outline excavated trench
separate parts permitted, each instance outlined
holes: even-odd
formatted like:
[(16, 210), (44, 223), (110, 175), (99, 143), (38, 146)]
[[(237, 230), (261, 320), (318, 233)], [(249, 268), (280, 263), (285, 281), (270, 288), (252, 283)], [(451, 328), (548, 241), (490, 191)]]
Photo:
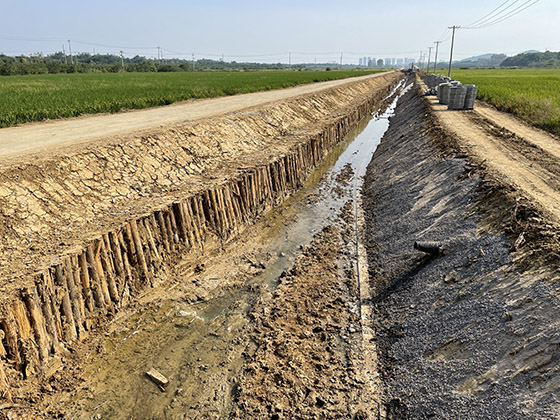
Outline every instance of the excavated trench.
[[(397, 100), (394, 95), (402, 90), (404, 84), (399, 84), (391, 95), (391, 103), (387, 109), (361, 121), (325, 158), (309, 176), (301, 189), (267, 214), (259, 225), (263, 228), (259, 241), (266, 252), (274, 256), (266, 265), (258, 261), (263, 269), (239, 288), (234, 288), (211, 299), (189, 303), (172, 299), (139, 312), (108, 340), (103, 353), (82, 373), (88, 384), (67, 401), (66, 416), (80, 418), (90, 418), (96, 415), (102, 418), (126, 419), (171, 418), (228, 418), (235, 389), (240, 377), (243, 361), (242, 353), (247, 347), (247, 324), (251, 322), (251, 311), (262, 290), (274, 290), (280, 276), (293, 265), (302, 250), (311, 243), (314, 235), (326, 226), (334, 223), (345, 204), (355, 199), (368, 163), (389, 123), (387, 118), (391, 115)], [(145, 371), (150, 367), (155, 367), (167, 377), (172, 378), (163, 393), (146, 377)]]
[[(331, 149), (340, 154), (349, 143), (339, 141), (388, 97), (402, 77), (394, 72), (381, 77), (259, 109), (207, 123), (174, 128), (164, 134), (154, 134), (54, 160), (2, 170), (0, 190), (4, 237), (1, 270), (6, 279), (2, 287), (0, 388), (7, 408), (32, 408), (37, 401), (37, 387), (55, 392), (67, 371), (80, 364), (83, 347), (93, 342), (111, 319), (125, 318), (150, 300), (149, 295), (178, 285), (165, 283), (174, 273), (204, 270), (203, 260), (215, 258), (265, 212), (303, 187), (310, 170), (320, 164)], [(251, 299), (241, 298), (268, 283), (291, 264), (293, 245), (308, 241), (310, 233), (321, 228), (322, 218), (315, 213), (305, 216), (305, 206), (295, 211), (302, 220), (286, 230), (270, 221), (269, 237), (289, 237), (293, 240), (266, 245), (281, 258), (262, 257), (271, 263), (264, 275), (230, 294), (227, 290), (245, 279), (234, 279), (227, 285), (212, 277), (203, 288), (206, 297), (221, 289), (227, 291), (211, 303), (187, 304), (200, 299), (196, 293), (186, 297), (184, 306), (162, 304), (129, 319), (141, 326), (143, 317), (169, 321), (155, 324), (152, 336), (159, 346), (148, 346), (145, 353), (132, 350), (136, 357), (109, 362), (105, 384), (127, 375), (126, 386), (116, 384), (116, 388), (140, 397), (134, 386), (146, 387), (145, 377), (130, 380), (130, 367), (144, 361), (168, 360), (167, 367), (179, 369), (178, 361), (192, 362), (190, 349), (204, 336), (205, 345), (196, 360), (221, 354), (223, 337), (214, 328), (233, 336)], [(325, 199), (315, 212), (340, 209), (340, 200)], [(117, 338), (127, 345), (141, 335), (135, 330)], [(354, 154), (343, 153), (349, 163), (365, 158), (360, 149)], [(119, 401), (116, 409), (100, 402), (98, 406), (121, 414), (126, 408)], [(165, 348), (181, 357), (164, 356), (153, 349)], [(244, 256), (257, 271), (266, 265)], [(125, 159), (123, 168), (113, 162), (115, 155)], [(183, 294), (198, 288), (194, 286), (177, 287)], [(319, 174), (332, 164), (330, 154)], [(245, 135), (241, 146), (235, 137)], [(137, 412), (132, 404), (129, 413)]]

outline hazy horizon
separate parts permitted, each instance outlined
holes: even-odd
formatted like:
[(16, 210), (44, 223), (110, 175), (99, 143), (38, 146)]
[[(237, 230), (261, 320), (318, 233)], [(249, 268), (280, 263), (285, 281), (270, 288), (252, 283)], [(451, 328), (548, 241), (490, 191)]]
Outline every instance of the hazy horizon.
[[(71, 40), (73, 52), (104, 53), (118, 54), (121, 49), (128, 58), (137, 55), (157, 58), (159, 45), (166, 58), (205, 58), (244, 61), (281, 63), (326, 62), (339, 62), (342, 52), (344, 64), (357, 64), (360, 57), (387, 58), (419, 58), (421, 51), (428, 52), (427, 47), (436, 46), (433, 42), (447, 38), (440, 46), (438, 62), (448, 60), (451, 39), (444, 35), (449, 25), (468, 25), (482, 18), (502, 4), (503, 0), (489, 1), (475, 0), (467, 2), (436, 0), (404, 0), (392, 2), (353, 0), (342, 3), (330, 0), (286, 1), (276, 4), (265, 4), (249, 0), (234, 2), (219, 0), (202, 3), (189, 1), (165, 0), (155, 3), (144, 0), (115, 2), (103, 0), (94, 3), (78, 4), (66, 0), (46, 3), (30, 0), (22, 0), (4, 7), (3, 27), (0, 31), (0, 52), (10, 55), (39, 53), (48, 54), (62, 50), (62, 43), (68, 53), (67, 39)], [(456, 31), (454, 61), (490, 52), (512, 55), (529, 50), (560, 50), (560, 37), (554, 26), (560, 16), (560, 1), (541, 0), (511, 18), (486, 28)], [(511, 0), (509, 12), (524, 4), (526, 0)]]

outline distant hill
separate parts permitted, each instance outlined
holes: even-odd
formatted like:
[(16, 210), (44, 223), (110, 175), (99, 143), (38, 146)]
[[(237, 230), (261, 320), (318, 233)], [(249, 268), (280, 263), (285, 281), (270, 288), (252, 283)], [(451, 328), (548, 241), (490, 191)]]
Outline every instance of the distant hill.
[(455, 61), (453, 65), (456, 67), (494, 67), (502, 65), (500, 64), (508, 57), (504, 54), (487, 53), (489, 54), (485, 54), (467, 58), (456, 62)]
[(466, 58), (459, 61), (459, 62), (463, 62), (465, 61), (469, 62), (476, 61), (483, 59), (489, 59), (495, 54), (491, 53), (486, 53), (488, 54), (484, 54), (476, 56)]
[(548, 51), (544, 52), (540, 52), (522, 53), (515, 56), (509, 57), (501, 63), (501, 67), (520, 67), (543, 68), (560, 68), (560, 52), (555, 52)]

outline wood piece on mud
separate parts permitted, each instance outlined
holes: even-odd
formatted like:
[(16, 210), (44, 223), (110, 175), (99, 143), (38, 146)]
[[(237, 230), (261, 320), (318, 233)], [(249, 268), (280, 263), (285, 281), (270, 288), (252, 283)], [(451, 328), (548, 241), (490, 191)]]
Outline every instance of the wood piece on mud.
[(168, 237), (169, 244), (172, 251), (176, 249), (176, 243), (178, 242), (176, 239), (174, 231), (172, 226), (170, 214), (171, 210), (169, 208), (164, 211), (164, 212), (162, 216), (164, 220)]
[(211, 230), (216, 224), (214, 213), (212, 207), (209, 190), (205, 190), (202, 194), (202, 206), (203, 212), (206, 222), (206, 229)]
[(111, 305), (111, 297), (109, 291), (108, 283), (106, 275), (101, 256), (102, 245), (103, 243), (101, 239), (96, 239), (93, 246), (94, 250), (95, 266), (97, 270), (98, 275), (100, 282), (101, 291), (106, 305)]
[(226, 238), (230, 234), (233, 229), (233, 224), (231, 219), (231, 215), (228, 208), (227, 203), (225, 199), (225, 187), (223, 186), (217, 189), (218, 197), (218, 201), (220, 208), (221, 214), (225, 224), (225, 232)]
[(173, 239), (176, 244), (180, 243), (179, 242), (179, 238), (177, 222), (175, 218), (174, 212), (172, 206), (169, 206), (168, 216), (173, 234)]
[(82, 314), (79, 300), (78, 296), (78, 292), (76, 288), (76, 282), (74, 278), (74, 271), (71, 258), (68, 257), (64, 259), (64, 263), (66, 270), (67, 275), (66, 278), (67, 282), (66, 286), (68, 290), (69, 294), (70, 302), (78, 336), (81, 336), (84, 330), (83, 323)]
[(139, 237), (142, 245), (143, 254), (145, 259), (148, 270), (149, 280), (149, 284), (153, 286), (152, 279), (152, 275), (155, 271), (155, 267), (154, 262), (152, 258), (152, 254), (151, 249), (149, 245), (147, 232), (145, 228), (145, 224), (143, 222), (143, 218), (138, 220), (137, 221), (137, 225)]
[(173, 211), (177, 225), (178, 231), (180, 237), (184, 242), (188, 242), (188, 237), (185, 217), (183, 213), (183, 209), (180, 202), (173, 202), (172, 207)]
[(104, 245), (107, 257), (107, 260), (109, 264), (108, 268), (113, 276), (115, 275), (116, 271), (115, 265), (114, 258), (113, 256), (108, 233), (106, 233), (102, 235), (103, 246)]
[(163, 243), (163, 239), (160, 228), (156, 219), (156, 215), (153, 211), (146, 220), (146, 224), (149, 228), (149, 232), (155, 245), (157, 250), (158, 258), (163, 261), (165, 254), (165, 247)]
[(8, 358), (14, 362), (14, 366), (16, 370), (20, 370), (22, 363), (22, 359), (19, 351), (18, 342), (18, 338), (17, 325), (11, 313), (7, 313), (5, 318), (1, 321), (0, 326), (4, 333), (4, 339), (6, 344), (5, 349), (7, 352)]
[(106, 309), (106, 304), (101, 285), (101, 281), (97, 269), (97, 263), (94, 254), (93, 248), (91, 244), (86, 247), (86, 256), (88, 272), (89, 272), (90, 286), (92, 291), (93, 299), (97, 308)]
[(37, 346), (34, 340), (34, 332), (29, 317), (27, 309), (23, 301), (19, 299), (15, 299), (12, 303), (12, 312), (18, 331), (18, 350), (20, 353), (22, 361), (21, 371), (25, 378), (32, 376), (38, 372), (40, 364), (40, 359)]
[(218, 201), (216, 197), (216, 193), (215, 189), (211, 189), (208, 191), (209, 197), (209, 203), (212, 214), (214, 218), (214, 228), (216, 233), (219, 237), (223, 237), (224, 226), (219, 209)]
[(13, 403), (11, 389), (4, 365), (4, 361), (0, 360), (0, 401), (9, 404)]
[(87, 260), (87, 251), (83, 251), (79, 256), (80, 273), (80, 277), (81, 281), (84, 300), (86, 306), (91, 313), (94, 309), (94, 301), (91, 284)]
[(171, 246), (169, 242), (170, 240), (168, 233), (167, 225), (166, 225), (163, 214), (163, 211), (156, 211), (155, 214), (157, 222), (162, 239), (163, 245), (167, 254), (171, 253)]
[(150, 368), (146, 373), (147, 376), (155, 383), (159, 386), (162, 391), (164, 391), (164, 388), (169, 384), (169, 380), (163, 375), (155, 369), (154, 368)]
[(113, 258), (114, 266), (117, 276), (121, 277), (125, 277), (124, 265), (119, 241), (118, 236), (116, 232), (112, 231), (113, 232), (109, 232), (108, 237), (110, 247)]
[(125, 281), (123, 285), (123, 289), (121, 291), (121, 299), (128, 293), (132, 290), (130, 290), (133, 285), (133, 280), (131, 264), (129, 258), (126, 245), (122, 231), (118, 231), (118, 238), (121, 249), (123, 250), (122, 255), (123, 264), (125, 272)]
[(45, 323), (47, 333), (47, 337), (49, 341), (49, 350), (54, 353), (60, 352), (63, 348), (60, 342), (62, 338), (57, 327), (57, 322), (52, 311), (50, 291), (46, 284), (45, 278), (49, 275), (48, 271), (36, 274), (35, 281), (36, 288)]
[(203, 236), (204, 236), (206, 231), (207, 231), (207, 221), (204, 212), (203, 208), (202, 195), (198, 195), (195, 199), (196, 206), (197, 210), (197, 216), (199, 219), (199, 224), (202, 235)]
[(67, 287), (66, 270), (63, 264), (59, 263), (54, 268), (54, 276), (57, 287), (57, 301), (62, 304), (63, 322), (63, 328), (65, 340), (69, 342), (76, 340), (77, 334), (75, 322), (70, 301), (69, 293)]
[(135, 220), (131, 220), (129, 224), (132, 236), (136, 250), (136, 254), (138, 262), (140, 273), (142, 277), (146, 282), (150, 282), (150, 274), (146, 263), (146, 259), (144, 254), (141, 239), (138, 230), (138, 226)]
[(5, 348), (3, 342), (5, 336), (4, 331), (3, 331), (0, 326), (0, 359), (6, 358), (7, 357), (7, 353)]
[(105, 240), (101, 240), (101, 250), (100, 255), (102, 266), (106, 275), (107, 286), (108, 288), (109, 298), (114, 302), (118, 302), (120, 299), (115, 279), (115, 274), (112, 267), (107, 250), (105, 243)]
[(192, 217), (189, 211), (190, 206), (183, 200), (180, 204), (181, 211), (184, 219), (187, 236), (190, 246), (193, 247), (195, 246), (197, 242), (194, 233), (193, 222)]
[(81, 269), (79, 261), (79, 257), (76, 255), (72, 255), (70, 258), (71, 267), (73, 272), (74, 286), (76, 293), (76, 297), (80, 313), (80, 319), (82, 323), (81, 326), (83, 330), (83, 323), (86, 318), (86, 308), (84, 300), (84, 293), (81, 278)]
[(137, 255), (133, 237), (132, 238), (132, 233), (129, 222), (124, 227), (122, 231), (122, 235), (124, 240), (125, 245), (124, 250), (125, 248), (127, 254), (129, 262), (132, 268), (138, 265)]
[(47, 337), (47, 332), (44, 317), (40, 309), (37, 294), (35, 287), (30, 287), (22, 289), (21, 293), (28, 312), (31, 325), (34, 331), (35, 339), (38, 349), (39, 357), (41, 362), (44, 363), (48, 360), (50, 351), (49, 350), (49, 341)]
[(199, 247), (202, 247), (200, 232), (198, 228), (198, 220), (193, 210), (193, 196), (184, 203), (185, 211), (189, 221), (189, 229), (191, 232), (194, 243), (198, 244)]

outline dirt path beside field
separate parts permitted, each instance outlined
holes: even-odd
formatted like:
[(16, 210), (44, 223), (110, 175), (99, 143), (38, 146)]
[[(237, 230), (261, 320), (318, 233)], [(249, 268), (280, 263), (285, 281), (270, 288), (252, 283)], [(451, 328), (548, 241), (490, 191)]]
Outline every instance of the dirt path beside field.
[(23, 156), (35, 156), (41, 158), (74, 152), (87, 145), (98, 144), (111, 144), (133, 134), (146, 134), (167, 129), (176, 124), (192, 123), (202, 119), (215, 117), (249, 108), (313, 93), (359, 81), (377, 77), (388, 73), (380, 73), (371, 75), (305, 85), (284, 89), (223, 97), (182, 102), (163, 107), (110, 114), (92, 115), (69, 119), (27, 124), (21, 126), (0, 129), (0, 156), (3, 165), (13, 160), (21, 164)]
[(437, 119), (444, 129), (456, 137), (461, 148), (473, 158), (482, 163), (497, 177), (514, 188), (521, 191), (555, 221), (560, 221), (560, 140), (537, 129), (528, 126), (513, 117), (495, 110), (486, 105), (478, 103), (474, 111), (448, 111), (446, 106), (437, 104), (437, 99), (430, 97), (429, 101)]

